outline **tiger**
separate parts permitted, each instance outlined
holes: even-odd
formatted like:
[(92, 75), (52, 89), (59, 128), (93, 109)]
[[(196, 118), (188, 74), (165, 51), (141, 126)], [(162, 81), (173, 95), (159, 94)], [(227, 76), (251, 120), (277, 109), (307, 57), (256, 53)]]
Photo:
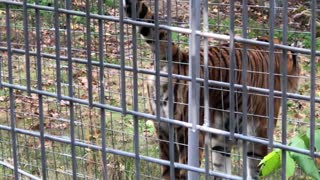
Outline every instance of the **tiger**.
[[(159, 36), (159, 49), (158, 58), (154, 60), (159, 62), (161, 72), (187, 76), (189, 75), (189, 52), (182, 49), (176, 43), (172, 42), (171, 49), (168, 49), (168, 39), (169, 31), (162, 29), (158, 29), (158, 35), (153, 27), (139, 26), (138, 32), (149, 46), (151, 50), (155, 53), (156, 43), (156, 36)], [(246, 128), (248, 136), (253, 136), (261, 138), (267, 138), (268, 110), (268, 97), (255, 94), (247, 93), (247, 110), (248, 114), (247, 123), (247, 127), (242, 127), (242, 118), (241, 113), (236, 113), (235, 116), (236, 123), (235, 132), (240, 134)], [(246, 80), (247, 86), (269, 89), (268, 79), (269, 65), (269, 47), (247, 44), (247, 67), (248, 71)], [(229, 126), (229, 113), (230, 109), (229, 90), (225, 89), (210, 87), (209, 92), (210, 101), (209, 103), (210, 127), (230, 131)], [(208, 60), (209, 80), (229, 82), (230, 53), (229, 48), (229, 43), (223, 43), (213, 47), (208, 47)], [(224, 136), (213, 134), (210, 136), (211, 160), (212, 171), (216, 171), (231, 174), (231, 150), (237, 143)], [(168, 103), (169, 93), (169, 82), (167, 77), (160, 77), (160, 87), (156, 88), (156, 81), (154, 75), (150, 75), (147, 84), (147, 88), (151, 113), (156, 116), (157, 108), (157, 91), (159, 91), (160, 117), (169, 118), (169, 107)], [(173, 90), (173, 119), (181, 121), (188, 122), (188, 81), (183, 79), (173, 78), (171, 82)], [(265, 156), (268, 152), (267, 146), (262, 144), (248, 142), (244, 145), (247, 146), (247, 179), (257, 179), (259, 170), (258, 166), (259, 160)], [(174, 157), (170, 157), (176, 162), (187, 164), (188, 160), (188, 128), (176, 125), (174, 127)], [(154, 14), (146, 2), (142, 0), (123, 0), (123, 6), (128, 18), (133, 18), (132, 7), (136, 5), (136, 17), (138, 21), (153, 23), (155, 22)], [(299, 82), (300, 67), (296, 54), (288, 50), (287, 55), (287, 88), (288, 92), (296, 92), (298, 88)], [(169, 123), (154, 121), (154, 126), (159, 144), (159, 153), (160, 159), (166, 160), (170, 160), (169, 145)], [(281, 91), (281, 71), (282, 50), (274, 49), (274, 90)], [(243, 44), (236, 42), (235, 47), (236, 76), (235, 83), (242, 84), (242, 54)], [(199, 124), (203, 126), (204, 120), (204, 90), (203, 83), (200, 92)], [(275, 125), (279, 114), (281, 103), (281, 98), (274, 98), (274, 125)], [(174, 178), (180, 180), (187, 178), (187, 171), (182, 169), (174, 168)], [(236, 93), (234, 99), (235, 105), (235, 111), (242, 110), (242, 97), (241, 93)], [(199, 138), (199, 160), (203, 157), (204, 138), (205, 134), (200, 131)], [(161, 178), (166, 180), (170, 178), (170, 167), (162, 164), (161, 169)], [(204, 52), (202, 48), (200, 51), (200, 78), (204, 78)], [(168, 72), (168, 51), (172, 54), (171, 72)], [(261, 41), (269, 42), (269, 38), (259, 36), (256, 40)], [(281, 40), (275, 39), (274, 43), (281, 43)], [(154, 69), (154, 62), (149, 69)], [(214, 177), (214, 179), (222, 179), (219, 177)]]

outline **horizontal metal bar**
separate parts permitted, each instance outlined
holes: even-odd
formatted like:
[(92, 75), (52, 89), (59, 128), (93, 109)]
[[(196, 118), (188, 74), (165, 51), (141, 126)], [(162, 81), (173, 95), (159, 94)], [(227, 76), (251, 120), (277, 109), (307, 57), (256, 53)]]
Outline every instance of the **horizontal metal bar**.
[[(311, 54), (311, 50), (309, 49), (294, 47), (286, 45), (278, 44), (274, 44), (274, 48), (293, 51), (297, 53), (306, 54), (310, 55)], [(213, 38), (217, 40), (222, 40), (227, 41), (231, 40), (229, 35), (223, 35), (215, 33), (209, 32), (196, 31), (196, 34), (203, 37)], [(268, 42), (259, 41), (251, 39), (247, 39), (239, 37), (234, 37), (235, 42), (245, 43), (258, 45), (270, 47)], [(159, 28), (175, 32), (183, 33), (187, 34), (191, 34), (191, 29), (184, 28), (178, 27), (174, 27), (166, 25), (159, 25)], [(94, 14), (90, 14), (89, 18), (95, 19), (99, 19), (116, 22), (120, 22), (120, 21), (119, 17), (102, 15)], [(149, 23), (141, 21), (134, 20), (128, 19), (124, 19), (123, 21), (124, 23), (133, 25), (151, 27), (155, 27), (154, 23)], [(85, 12), (82, 12), (60, 8), (59, 7), (58, 12), (66, 14), (87, 17)], [(49, 11), (54, 11), (53, 7), (44, 6), (32, 4), (27, 4), (27, 7), (30, 8)], [(0, 0), (0, 2), (13, 5), (23, 6), (23, 2), (6, 1)], [(316, 55), (320, 57), (320, 51), (316, 51)]]
[[(311, 151), (309, 150), (302, 149), (289, 146), (279, 143), (275, 142), (273, 144), (274, 149), (275, 148), (277, 148), (285, 150), (299, 153), (304, 154), (309, 156), (311, 155)], [(265, 145), (269, 145), (269, 142), (266, 138), (266, 140), (259, 138), (252, 137), (241, 134), (235, 133), (234, 136), (237, 139), (246, 140), (244, 141), (250, 142), (257, 143)], [(207, 127), (198, 125), (198, 129), (205, 132), (216, 134), (224, 136), (229, 137), (231, 133), (230, 132), (214, 128)], [(316, 158), (317, 157), (320, 157), (320, 153), (319, 152), (314, 154)], [(189, 126), (191, 126), (190, 124)]]
[[(284, 149), (290, 151), (308, 155), (310, 156), (310, 150), (306, 150), (298, 148), (292, 147), (279, 143), (275, 143), (273, 144), (275, 148)], [(199, 130), (215, 134), (226, 136), (230, 136), (230, 132), (214, 128), (206, 127), (198, 125), (197, 128)], [(258, 138), (246, 136), (241, 134), (235, 133), (235, 138), (245, 140), (251, 142), (258, 143), (266, 145), (268, 145), (269, 141)], [(15, 128), (15, 132), (27, 135), (35, 136), (36, 137), (40, 137), (40, 133), (28, 130), (17, 128)], [(70, 140), (56, 136), (46, 134), (44, 137), (47, 139), (53, 140), (70, 144), (71, 142)], [(95, 146), (88, 144), (77, 141), (75, 141), (75, 145), (80, 146), (86, 147)], [(11, 131), (11, 130), (10, 126), (0, 125), (0, 129), (4, 130)], [(187, 124), (187, 127), (190, 128), (192, 127), (192, 124), (190, 123), (183, 122), (183, 124)], [(315, 156), (316, 157), (320, 157), (320, 153), (316, 151)], [(171, 161), (164, 161), (167, 163), (163, 165), (169, 165)], [(106, 152), (109, 153), (110, 149), (106, 148)], [(135, 154), (133, 153), (128, 153), (133, 155), (132, 156), (134, 159)], [(101, 150), (100, 146), (96, 146), (100, 149), (97, 150)], [(174, 122), (174, 119), (170, 121)]]
[[(216, 134), (228, 137), (230, 136), (230, 132), (221, 130), (219, 129), (197, 125), (197, 129), (202, 131), (205, 132)], [(261, 144), (268, 145), (268, 141), (260, 138), (251, 137), (236, 133), (235, 132), (234, 137), (237, 139), (245, 140), (249, 142), (259, 143)], [(292, 147), (278, 143), (273, 143), (274, 147), (308, 155), (310, 155), (310, 151)], [(193, 124), (177, 120), (161, 117), (160, 117), (159, 121), (173, 124), (174, 125), (182, 126), (187, 128), (191, 128)], [(131, 115), (135, 115), (141, 117), (152, 120), (157, 120), (157, 117), (153, 115), (145, 113), (128, 110), (127, 113)], [(120, 108), (104, 104), (98, 103), (93, 103), (93, 107), (101, 108), (105, 108), (107, 110), (113, 111), (121, 113), (122, 109)], [(81, 99), (69, 97), (67, 96), (61, 96), (61, 100), (72, 101), (76, 103), (82, 104), (85, 105), (89, 105), (89, 102)], [(57, 96), (56, 94), (47, 92), (46, 91), (34, 90), (32, 88), (31, 93), (41, 94), (54, 98), (58, 97)], [(19, 86), (6, 83), (3, 83), (3, 87), (6, 87), (20, 90), (27, 91), (26, 87)], [(315, 157), (320, 157), (320, 153), (315, 153)], [(0, 125), (0, 130), (2, 126), (4, 125)]]
[[(135, 158), (137, 154), (119, 150), (109, 148), (105, 148), (105, 152), (112, 154), (124, 156), (132, 158)], [(174, 166), (176, 168), (183, 169), (199, 173), (205, 173), (204, 169), (186, 165), (185, 164), (177, 163), (175, 161)], [(170, 165), (170, 161), (139, 155), (138, 156), (140, 160), (142, 160), (163, 165)], [(82, 142), (76, 140), (73, 144), (80, 147), (89, 148), (89, 149), (102, 151), (102, 147), (100, 146), (95, 145)], [(60, 136), (49, 135), (45, 134), (45, 139), (55, 141), (62, 143), (71, 144), (71, 139), (64, 138), (58, 137)], [(222, 177), (224, 178), (238, 180), (242, 179), (241, 177), (237, 176), (229, 175), (222, 173), (210, 171), (208, 175)], [(40, 137), (40, 133), (28, 130), (21, 129), (19, 128), (15, 128), (15, 132), (36, 137)], [(9, 131), (12, 129), (8, 126), (0, 125), (0, 129)]]
[[(33, 175), (27, 172), (20, 169), (18, 169), (18, 172), (23, 175), (28, 177), (29, 178), (33, 180), (41, 180), (40, 178)], [(10, 164), (6, 163), (2, 161), (0, 161), (0, 165), (2, 165), (13, 170), (14, 170), (14, 166), (13, 166)], [(40, 133), (39, 136), (40, 138)]]
[[(269, 93), (269, 89), (266, 89), (249, 86), (244, 87), (247, 88), (248, 92), (254, 93), (258, 93), (264, 95), (268, 95)], [(292, 93), (287, 93), (288, 97), (292, 99), (309, 101), (312, 99), (308, 96)], [(209, 85), (212, 85), (220, 87), (224, 87), (229, 88), (230, 84), (226, 82), (223, 82), (210, 80), (208, 81)], [(152, 70), (138, 68), (137, 71), (139, 73), (154, 75), (156, 75), (156, 73)], [(188, 76), (180, 75), (176, 74), (172, 74), (172, 78), (184, 80), (189, 81), (192, 79)], [(108, 63), (104, 63), (104, 66), (108, 68), (113, 68), (119, 70), (121, 70), (121, 66), (119, 65)], [(72, 61), (81, 64), (87, 64), (87, 60), (86, 59), (76, 58), (72, 58)], [(55, 56), (50, 54), (45, 53), (41, 53), (41, 57), (53, 59), (55, 59)], [(22, 54), (26, 53), (22, 50), (18, 49), (13, 49), (12, 47), (12, 52)], [(276, 97), (281, 97), (282, 93), (281, 91), (274, 91), (275, 98)], [(242, 89), (243, 85), (239, 84), (235, 84), (235, 88), (238, 90)], [(124, 70), (133, 72), (133, 68), (128, 66), (126, 66)], [(168, 73), (160, 72), (160, 76), (163, 77), (168, 77)], [(65, 56), (60, 56), (60, 60), (66, 61), (69, 59)], [(99, 62), (97, 61), (98, 62), (93, 61), (92, 64), (94, 66), (99, 66)], [(197, 78), (197, 82), (202, 83), (205, 81), (201, 78)], [(320, 103), (320, 98), (315, 98), (315, 103)], [(0, 47), (0, 50), (7, 50), (7, 48), (5, 47)], [(34, 52), (30, 52), (30, 55), (34, 55), (35, 57), (36, 53)]]

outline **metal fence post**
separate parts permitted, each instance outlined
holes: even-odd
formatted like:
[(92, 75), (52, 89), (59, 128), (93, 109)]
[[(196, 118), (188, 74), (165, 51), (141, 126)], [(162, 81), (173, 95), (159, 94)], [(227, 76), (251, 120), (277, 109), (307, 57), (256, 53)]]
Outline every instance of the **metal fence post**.
[(269, 74), (268, 79), (269, 87), (268, 108), (268, 132), (269, 148), (272, 149), (274, 145), (273, 144), (274, 121), (274, 67), (275, 63), (274, 46), (274, 33), (275, 5), (275, 0), (271, 0), (270, 3), (269, 23), (270, 28), (269, 33), (269, 45), (270, 43), (269, 50)]
[[(210, 101), (208, 81), (209, 79), (208, 55), (208, 47), (209, 41), (208, 43), (208, 38), (204, 38), (204, 88), (204, 115), (204, 126), (206, 127), (210, 127), (211, 122), (210, 121), (210, 113), (209, 109)], [(211, 142), (210, 141), (210, 136), (212, 136), (208, 133), (205, 133), (205, 145), (204, 149), (205, 159), (205, 169), (206, 173), (205, 175), (205, 179), (208, 180), (210, 179), (209, 173), (210, 169), (210, 153), (211, 149), (210, 146)], [(209, 1), (205, 0), (203, 6), (204, 4), (203, 11), (203, 29), (204, 33), (209, 31), (208, 14), (208, 2)]]
[[(17, 146), (16, 127), (15, 108), (14, 92), (14, 88), (10, 87), (12, 88), (9, 88), (10, 114), (10, 122), (11, 128), (10, 126), (12, 145), (12, 151), (14, 170), (14, 175), (16, 180), (20, 179), (19, 178), (18, 169), (18, 159)], [(8, 77), (10, 85), (11, 84), (13, 84), (13, 76), (12, 55), (11, 44), (10, 19), (10, 13), (9, 4), (6, 4), (6, 25), (7, 29), (6, 33), (7, 37), (7, 43), (6, 43), (8, 50), (7, 49), (8, 61), (8, 73), (9, 77)]]
[[(104, 27), (104, 21), (100, 19), (99, 19), (98, 23), (99, 27), (99, 64), (100, 68), (99, 72), (100, 88), (100, 103), (103, 104), (105, 103), (105, 90), (104, 65), (104, 51), (103, 47), (104, 43), (103, 34), (104, 34), (104, 30), (103, 25)], [(102, 176), (103, 180), (107, 180), (108, 175), (107, 166), (107, 154), (106, 150), (107, 142), (105, 134), (106, 136), (106, 112), (104, 108), (101, 108), (100, 111), (101, 132), (102, 136), (101, 138), (102, 154)], [(98, 0), (98, 10), (100, 15), (104, 14), (103, 13), (103, 0)], [(123, 37), (123, 34), (119, 33), (121, 34), (119, 35)]]
[[(242, 115), (243, 127), (242, 133), (243, 135), (247, 135), (247, 129), (248, 117), (247, 113), (248, 103), (248, 99), (247, 78), (247, 72), (249, 68), (247, 68), (248, 62), (248, 56), (247, 52), (248, 48), (246, 43), (243, 44), (242, 55), (242, 71), (241, 75), (242, 77), (242, 86), (243, 84), (242, 93)], [(248, 0), (242, 0), (242, 7), (243, 5), (242, 12), (242, 34), (243, 38), (247, 38), (248, 34), (247, 32), (248, 24)], [(243, 141), (242, 150), (242, 158), (243, 158), (242, 162), (242, 166), (246, 168), (243, 168), (242, 173), (243, 180), (247, 178), (247, 165), (248, 165), (247, 158), (248, 149), (247, 145), (247, 141)]]
[[(282, 138), (282, 142), (285, 146), (287, 143), (286, 137), (287, 135), (287, 93), (287, 68), (286, 66), (282, 66), (282, 71), (281, 69), (282, 75), (281, 81), (282, 99), (281, 103), (282, 113), (282, 118), (281, 116), (282, 124), (281, 122), (282, 130), (282, 135), (281, 140)], [(288, 25), (287, 27), (288, 21), (288, 16), (287, 18), (288, 10), (288, 3), (287, 1), (283, 1), (283, 6), (282, 10), (283, 14), (283, 43), (284, 45), (288, 45), (288, 39), (287, 41), (288, 35)], [(287, 179), (286, 174), (286, 166), (287, 160), (286, 155), (287, 151), (286, 150), (282, 150), (282, 159), (281, 157), (282, 163), (282, 173), (281, 178), (282, 180), (286, 180)], [(287, 51), (283, 49), (282, 54), (282, 61), (283, 65), (288, 63), (287, 58)]]
[[(138, 69), (137, 60), (137, 43), (136, 30), (136, 26), (132, 25), (132, 39), (133, 59), (133, 111), (138, 111), (138, 74), (137, 67)], [(139, 121), (138, 116), (134, 115), (133, 117), (134, 121), (134, 141), (135, 161), (135, 177), (136, 179), (140, 179), (141, 175), (140, 174), (140, 165), (139, 148), (140, 143), (139, 136)], [(135, 21), (138, 17), (136, 5), (132, 6), (132, 16)], [(133, 0), (132, 3), (135, 4), (139, 1)]]
[[(44, 116), (43, 99), (43, 95), (39, 94), (38, 93), (39, 113), (39, 118), (40, 134), (41, 152), (42, 172), (42, 179), (45, 180), (47, 179), (47, 166), (45, 141), (45, 136), (44, 138), (45, 133), (44, 124)], [(36, 21), (37, 26), (36, 27), (36, 32), (37, 40), (36, 44), (37, 48), (36, 54), (37, 64), (37, 71), (38, 75), (37, 80), (37, 88), (38, 90), (42, 90), (42, 67), (41, 48), (41, 37), (40, 28), (41, 30), (40, 21), (40, 12), (37, 8), (35, 11)], [(36, 3), (37, 5), (39, 2), (39, 0), (37, 0)]]
[(314, 157), (315, 151), (315, 125), (316, 127), (315, 118), (315, 99), (316, 73), (315, 75), (316, 69), (316, 61), (315, 63), (316, 55), (316, 45), (317, 21), (317, 8), (317, 0), (311, 0), (311, 15), (312, 13), (311, 22), (311, 62), (310, 60), (311, 68), (311, 75), (310, 80), (311, 86), (310, 99), (311, 97), (310, 104), (310, 153), (311, 157)]
[[(188, 165), (198, 167), (199, 165), (199, 131), (195, 128), (199, 123), (199, 114), (200, 106), (199, 108), (200, 87), (196, 80), (199, 76), (200, 68), (200, 53), (199, 55), (200, 47), (200, 37), (196, 33), (197, 30), (200, 30), (200, 0), (189, 0), (190, 10), (190, 24), (191, 32), (189, 40), (189, 76), (191, 76), (191, 83), (189, 83), (189, 88), (188, 117), (188, 121), (192, 124), (192, 128), (188, 130)], [(188, 180), (195, 180), (199, 179), (199, 174), (194, 172), (188, 171)]]

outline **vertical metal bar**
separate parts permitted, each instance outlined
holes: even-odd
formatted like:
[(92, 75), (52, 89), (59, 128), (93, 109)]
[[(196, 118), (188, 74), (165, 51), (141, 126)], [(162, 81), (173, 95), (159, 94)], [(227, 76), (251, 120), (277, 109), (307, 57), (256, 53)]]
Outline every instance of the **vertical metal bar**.
[(55, 39), (56, 57), (56, 74), (57, 92), (57, 98), (59, 102), (61, 99), (61, 80), (60, 63), (60, 35), (59, 21), (58, 2), (59, 2), (58, 0), (54, 0), (54, 19), (55, 35)]
[(160, 2), (156, 1), (155, 0), (155, 5), (154, 22), (155, 26), (154, 33), (155, 37), (152, 38), (155, 38), (155, 55), (154, 60), (156, 75), (155, 79), (156, 91), (156, 113), (157, 121), (160, 122), (160, 88), (160, 69), (159, 50), (159, 24), (158, 3)]
[[(132, 25), (132, 35), (133, 55), (133, 109), (134, 111), (138, 111), (138, 81), (138, 74), (137, 67), (138, 69), (137, 62), (137, 45), (136, 30), (136, 26)], [(134, 121), (134, 141), (135, 161), (135, 172), (136, 170), (135, 177), (136, 179), (140, 179), (140, 167), (139, 148), (139, 121), (138, 116), (134, 115), (133, 117)], [(136, 20), (137, 16), (136, 0), (133, 0), (132, 13), (133, 20)]]
[(235, 17), (234, 8), (234, 0), (230, 0), (230, 14), (229, 12), (230, 18), (230, 25), (229, 29), (230, 39), (230, 45), (229, 49), (230, 55), (230, 60), (229, 64), (230, 64), (229, 75), (230, 87), (229, 100), (230, 118), (229, 116), (230, 134), (231, 132), (230, 137), (231, 141), (234, 137), (235, 127), (235, 103), (234, 89), (235, 77), (235, 56), (234, 37), (234, 21)]
[[(73, 97), (73, 76), (72, 57), (72, 45), (71, 22), (71, 18), (69, 14), (67, 14), (66, 17), (66, 21), (67, 41), (67, 47), (68, 67), (68, 85), (69, 83), (68, 89), (68, 93), (70, 97)], [(72, 171), (73, 179), (76, 180), (77, 178), (77, 169), (76, 154), (75, 147), (76, 149), (75, 140), (75, 127), (74, 119), (75, 121), (74, 108), (74, 102), (70, 100), (69, 104), (70, 122), (70, 127), (71, 147), (72, 167)], [(66, 7), (67, 9), (71, 9), (71, 1), (67, 1), (66, 3)], [(88, 85), (92, 82), (88, 81)]]
[[(3, 58), (4, 57), (0, 56), (0, 88), (4, 87), (3, 86), (2, 82), (3, 83), (2, 75), (3, 77), (3, 68), (2, 70), (3, 66), (2, 68), (3, 62)], [(5, 33), (0, 33), (0, 39), (5, 39), (7, 36), (6, 37)]]
[[(155, 66), (154, 66), (156, 74), (155, 80), (156, 92), (156, 114), (157, 122), (160, 123), (160, 117), (161, 113), (160, 104), (160, 66), (159, 49), (160, 45), (159, 44), (159, 2), (155, 0), (154, 5), (154, 22), (155, 26), (154, 30), (154, 34), (152, 34), (156, 37), (151, 37), (155, 39), (155, 45), (154, 62)], [(174, 146), (173, 139), (174, 141), (173, 127), (170, 123), (169, 126), (169, 145), (170, 167), (170, 179), (174, 179), (174, 162), (173, 158), (174, 150)], [(169, 107), (171, 106), (172, 108), (169, 108), (169, 116), (173, 116), (173, 90), (172, 83), (169, 84), (168, 88), (169, 92), (168, 96), (169, 103)], [(168, 52), (168, 62), (169, 60), (168, 68), (168, 72), (169, 76), (171, 76), (172, 70), (172, 66), (171, 68), (169, 64), (172, 62), (172, 53), (170, 47), (172, 47), (172, 45), (170, 42), (172, 37), (170, 32), (168, 32), (169, 37)], [(171, 23), (171, 12), (169, 13), (168, 14), (168, 23)], [(169, 77), (169, 81), (171, 79), (171, 83), (173, 79)]]
[[(14, 112), (15, 104), (13, 88), (9, 88), (9, 92), (10, 110), (10, 114), (11, 128), (12, 152), (14, 167), (14, 176), (16, 180), (20, 179), (19, 178), (18, 169), (18, 160), (17, 145), (15, 129), (16, 122), (15, 121), (15, 110)], [(7, 42), (8, 68), (8, 73), (9, 83), (12, 84), (13, 84), (13, 75), (12, 68), (13, 70), (12, 61), (11, 40), (11, 36), (10, 29), (11, 31), (10, 24), (10, 13), (9, 6), (10, 5), (6, 4), (6, 31), (7, 39), (6, 37)]]
[[(189, 22), (192, 32), (189, 39), (189, 49), (190, 47), (189, 56), (189, 76), (191, 76), (191, 82), (189, 82), (189, 89), (188, 118), (188, 122), (192, 124), (192, 128), (188, 130), (188, 165), (198, 167), (199, 165), (199, 131), (195, 128), (199, 123), (199, 109), (200, 111), (199, 103), (200, 87), (196, 80), (200, 73), (200, 53), (199, 55), (200, 47), (200, 37), (196, 35), (196, 31), (200, 29), (200, 0), (190, 0), (190, 22)], [(188, 179), (196, 180), (199, 179), (199, 174), (194, 172), (188, 171)]]
[[(169, 119), (174, 119), (174, 114), (173, 109), (174, 111), (173, 98), (173, 92), (172, 75), (173, 71), (172, 70), (172, 36), (171, 31), (168, 31), (168, 40), (167, 55), (168, 65), (167, 63), (168, 77), (168, 101)], [(174, 130), (173, 125), (169, 123), (169, 147), (170, 167), (170, 179), (174, 179), (175, 177), (174, 159), (175, 155), (174, 150), (175, 145), (174, 144)], [(167, 0), (167, 26), (171, 26), (172, 21), (171, 12), (171, 0)]]
[[(206, 36), (204, 39), (204, 68), (204, 109), (204, 126), (209, 127), (210, 127), (210, 116), (209, 107), (210, 103), (209, 94), (209, 88), (208, 81), (209, 77), (208, 58), (208, 39)], [(205, 133), (205, 150), (204, 148), (205, 154), (205, 179), (208, 180), (210, 179), (209, 172), (209, 165), (210, 161), (209, 160), (210, 140), (210, 135), (209, 133)], [(207, 33), (209, 29), (208, 24), (208, 2), (209, 1), (205, 0), (203, 6), (203, 31)]]
[[(104, 45), (103, 36), (103, 31), (104, 21), (101, 19), (98, 20), (99, 30), (99, 65), (100, 69), (99, 73), (100, 87), (100, 103), (103, 104), (105, 103), (105, 98), (104, 100), (105, 94), (104, 69), (104, 56), (103, 43)], [(101, 134), (102, 134), (101, 138), (101, 142), (102, 150), (101, 149), (102, 155), (102, 173), (103, 180), (107, 180), (107, 162), (106, 141), (106, 113), (104, 108), (100, 108), (100, 114)], [(98, 13), (103, 16), (103, 2), (102, 0), (98, 0)], [(121, 37), (124, 34), (120, 34)], [(122, 3), (122, 1), (119, 2)], [(121, 11), (123, 10), (122, 8)]]
[(310, 153), (311, 157), (314, 157), (315, 146), (315, 101), (316, 77), (315, 71), (316, 63), (315, 61), (316, 55), (315, 56), (316, 50), (316, 32), (317, 34), (316, 23), (317, 15), (316, 11), (317, 5), (317, 1), (315, 0), (311, 0), (311, 16), (312, 14), (311, 21), (311, 61), (310, 59), (311, 65), (311, 76), (310, 80), (311, 86), (310, 94), (311, 98), (310, 105)]
[(126, 113), (126, 90), (125, 73), (125, 53), (124, 46), (125, 48), (124, 41), (124, 25), (123, 18), (124, 20), (123, 6), (123, 2), (122, 0), (118, 2), (120, 2), (119, 12), (120, 34), (120, 55), (121, 65), (120, 63), (121, 69), (120, 75), (121, 77), (121, 102), (122, 114), (125, 115)]
[(88, 95), (89, 105), (92, 109), (93, 100), (92, 85), (92, 68), (91, 51), (91, 33), (90, 24), (91, 26), (90, 20), (91, 22), (90, 13), (90, 0), (86, 0), (86, 33), (87, 37), (86, 41), (87, 47), (87, 70), (88, 88)]
[[(242, 133), (243, 135), (247, 135), (247, 112), (248, 106), (247, 108), (248, 103), (248, 99), (247, 78), (247, 73), (248, 69), (247, 68), (248, 64), (247, 47), (247, 43), (246, 45), (244, 42), (242, 52), (243, 50), (242, 57), (242, 86), (243, 84), (242, 92), (242, 124), (243, 128), (242, 129)], [(248, 1), (246, 0), (242, 0), (242, 7), (243, 5), (242, 12), (242, 34), (243, 38), (247, 38), (248, 34), (247, 32), (248, 22)], [(243, 149), (242, 153), (243, 161), (243, 168), (242, 175), (243, 179), (247, 179), (247, 152), (248, 150), (247, 145), (247, 141), (243, 140)]]
[[(44, 124), (43, 105), (43, 96), (42, 94), (38, 94), (39, 112), (39, 116), (40, 136), (41, 151), (42, 171), (42, 179), (46, 180), (47, 179), (47, 175), (46, 156), (45, 140), (44, 133)], [(35, 9), (36, 23), (36, 43), (37, 51), (36, 49), (37, 69), (37, 86), (38, 90), (42, 90), (42, 71), (41, 52), (41, 38), (40, 25), (41, 25), (40, 18), (40, 13), (39, 9)], [(39, 0), (36, 0), (36, 4), (39, 4)]]
[(27, 1), (23, 1), (23, 23), (24, 37), (25, 51), (26, 69), (26, 74), (27, 90), (29, 97), (31, 94), (31, 89), (30, 70), (30, 64), (29, 47), (29, 41), (28, 24), (28, 12)]
[[(282, 97), (281, 105), (282, 109), (281, 121), (282, 123), (282, 134), (281, 138), (282, 140), (282, 144), (286, 145), (287, 143), (286, 137), (287, 135), (287, 50), (283, 50), (282, 53), (282, 62), (283, 66), (281, 66), (282, 78), (281, 77)], [(288, 3), (287, 1), (283, 1), (282, 7), (283, 21), (283, 38), (282, 40), (284, 45), (288, 45)], [(281, 178), (282, 180), (286, 180), (286, 155), (287, 151), (283, 149), (281, 158), (282, 162), (282, 171), (281, 169), (282, 174)]]
[(272, 149), (273, 147), (273, 140), (274, 120), (274, 62), (275, 64), (274, 59), (274, 32), (275, 4), (275, 0), (271, 0), (270, 3), (269, 25), (270, 26), (269, 37), (270, 46), (269, 47), (269, 77), (268, 75), (269, 83), (269, 94), (268, 109), (269, 115), (268, 126), (268, 130), (269, 148)]
[[(172, 76), (172, 60), (173, 62), (172, 55), (172, 35), (171, 31), (168, 31), (168, 41), (167, 54), (168, 66), (167, 64), (168, 72), (168, 85), (169, 91), (168, 95), (169, 107), (169, 117), (170, 119), (173, 118), (173, 113), (174, 115), (173, 108), (173, 93)], [(168, 26), (170, 26), (172, 22), (171, 11), (171, 0), (167, 0), (167, 22)]]
[[(159, 18), (158, 9), (159, 3), (158, 1), (154, 1), (154, 22), (155, 26), (154, 31), (154, 36), (151, 38), (155, 39), (155, 45), (154, 60), (154, 64), (155, 64), (154, 68), (156, 73), (155, 80), (156, 98), (156, 119), (159, 124), (160, 124), (160, 111), (161, 113), (160, 104), (160, 66), (159, 49), (160, 45), (159, 44)], [(158, 126), (157, 128), (159, 128)], [(170, 144), (169, 145), (170, 147)]]
[[(0, 57), (0, 88), (2, 88), (2, 67), (3, 59), (4, 58)], [(0, 38), (1, 38), (1, 37), (0, 36)]]

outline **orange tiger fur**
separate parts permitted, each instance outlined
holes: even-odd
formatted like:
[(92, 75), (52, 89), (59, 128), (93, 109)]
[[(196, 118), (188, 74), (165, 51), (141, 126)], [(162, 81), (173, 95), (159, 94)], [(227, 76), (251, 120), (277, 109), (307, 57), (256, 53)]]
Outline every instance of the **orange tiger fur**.
[[(236, 125), (236, 132), (241, 133), (243, 128), (247, 128), (248, 135), (264, 138), (267, 138), (268, 97), (248, 93), (248, 112), (247, 127), (242, 127), (242, 118), (240, 113), (235, 114)], [(247, 85), (250, 86), (268, 89), (269, 56), (268, 47), (253, 45), (247, 45), (247, 71)], [(167, 73), (183, 75), (188, 75), (188, 71), (189, 53), (182, 50), (174, 43), (172, 43), (172, 48), (168, 50), (168, 31), (161, 29), (159, 31), (160, 46), (159, 53), (161, 61), (161, 71), (167, 72), (167, 62), (166, 62), (168, 51), (172, 51), (172, 72)], [(210, 87), (209, 93), (210, 101), (210, 121), (212, 127), (227, 130), (229, 130), (229, 111), (229, 92), (221, 88)], [(210, 47), (208, 54), (209, 79), (218, 81), (229, 82), (229, 44), (224, 44), (216, 47)], [(211, 142), (213, 170), (224, 172), (231, 174), (230, 154), (231, 148), (235, 143), (222, 136), (212, 135)], [(184, 121), (188, 121), (188, 81), (177, 79), (173, 79), (172, 83), (173, 85), (174, 119)], [(186, 164), (188, 159), (187, 147), (188, 139), (187, 128), (176, 126), (174, 127), (175, 139), (175, 161)], [(288, 92), (296, 91), (298, 87), (298, 77), (300, 73), (300, 68), (295, 54), (289, 51), (287, 55), (288, 85)], [(160, 156), (161, 159), (169, 160), (169, 125), (165, 123), (154, 122), (159, 140)], [(160, 99), (160, 113), (162, 117), (168, 117), (168, 79), (161, 76)], [(154, 15), (145, 1), (137, 0), (136, 10), (137, 18), (141, 21), (154, 23)], [(240, 43), (235, 43), (236, 77), (236, 84), (242, 84), (242, 51), (243, 45)], [(274, 85), (274, 90), (281, 90), (281, 82), (280, 82), (282, 51), (276, 48), (275, 53), (275, 72)], [(260, 158), (267, 154), (267, 145), (248, 143), (248, 156)], [(150, 75), (148, 83), (148, 91), (152, 113), (156, 114), (156, 100), (155, 77)], [(146, 40), (153, 50), (155, 47), (154, 40), (156, 35), (153, 28), (145, 27), (140, 27), (139, 32)], [(248, 159), (248, 179), (256, 179), (258, 174), (257, 160)], [(241, 92), (236, 92), (234, 101), (236, 112), (242, 112), (242, 99)], [(281, 103), (281, 99), (275, 97), (274, 102), (274, 110), (275, 124), (279, 113)], [(186, 179), (186, 170), (175, 169), (175, 179)], [(200, 77), (204, 78), (204, 54), (202, 50), (200, 52)], [(167, 166), (162, 166), (162, 179), (169, 179), (170, 175), (170, 168)], [(132, 4), (130, 0), (124, 0), (125, 10), (128, 16), (132, 16), (131, 10)], [(204, 109), (200, 107), (200, 125), (204, 124)], [(204, 95), (203, 88), (201, 88), (200, 97), (200, 106), (204, 106)], [(204, 142), (204, 134), (200, 133), (199, 146), (203, 148)], [(264, 41), (268, 41), (268, 38), (258, 38), (258, 40)], [(274, 43), (281, 43), (276, 38)], [(198, 156), (202, 158), (202, 150)]]

